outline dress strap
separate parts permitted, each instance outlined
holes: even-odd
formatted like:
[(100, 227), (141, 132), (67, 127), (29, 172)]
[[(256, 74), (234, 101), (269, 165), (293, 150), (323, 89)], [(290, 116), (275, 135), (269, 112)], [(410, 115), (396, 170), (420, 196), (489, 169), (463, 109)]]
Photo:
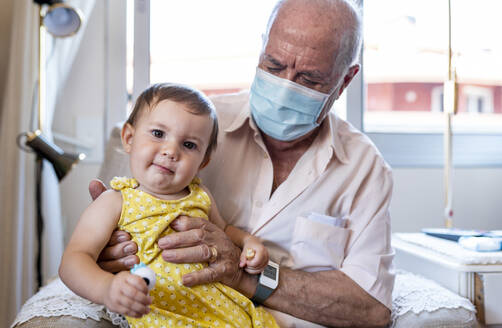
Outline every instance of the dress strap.
[(202, 184), (201, 183), (201, 179), (200, 178), (196, 176), (196, 177), (193, 178), (191, 182), (191, 184), (198, 185)]
[(139, 184), (136, 179), (132, 178), (122, 177), (115, 177), (110, 181), (110, 185), (112, 189), (117, 190), (121, 190), (127, 188), (136, 188), (140, 185)]

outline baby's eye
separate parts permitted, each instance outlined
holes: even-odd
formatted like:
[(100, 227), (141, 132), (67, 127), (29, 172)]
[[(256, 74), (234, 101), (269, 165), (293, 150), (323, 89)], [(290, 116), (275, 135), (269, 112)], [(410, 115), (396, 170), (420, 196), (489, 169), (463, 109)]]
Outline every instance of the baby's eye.
[(191, 149), (196, 149), (197, 145), (196, 144), (192, 142), (187, 141), (183, 143), (183, 146), (188, 149), (193, 150)]
[(156, 138), (162, 138), (164, 136), (164, 132), (160, 130), (156, 129), (155, 129), (151, 131), (153, 137), (154, 136)]

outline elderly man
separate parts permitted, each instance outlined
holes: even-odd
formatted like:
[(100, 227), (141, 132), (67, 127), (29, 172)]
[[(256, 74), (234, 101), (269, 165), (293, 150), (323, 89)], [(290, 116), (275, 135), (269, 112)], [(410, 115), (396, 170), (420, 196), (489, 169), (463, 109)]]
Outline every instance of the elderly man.
[[(219, 115), (221, 130), (218, 148), (209, 165), (202, 173), (202, 180), (212, 192), (222, 215), (227, 222), (259, 236), (269, 250), (272, 262), (269, 272), (279, 271), (278, 284), (272, 273), (269, 280), (246, 274), (238, 268), (239, 251), (218, 228), (203, 220), (181, 217), (172, 225), (178, 232), (158, 241), (165, 260), (177, 263), (211, 261), (209, 268), (183, 276), (183, 283), (188, 286), (213, 281), (222, 281), (269, 308), (282, 327), (353, 326), (385, 326), (389, 323), (392, 290), (394, 278), (391, 267), (393, 253), (390, 244), (390, 220), (388, 210), (392, 187), (392, 176), (389, 168), (373, 145), (367, 138), (330, 112), (330, 108), (360, 69), (357, 63), (361, 41), (361, 18), (352, 4), (344, 0), (286, 0), (279, 2), (270, 17), (254, 81), (249, 93), (220, 96), (213, 99)], [(132, 255), (137, 248), (129, 241), (117, 243), (128, 237), (118, 232), (112, 236), (111, 246), (103, 251), (100, 264), (111, 271), (124, 268), (138, 260)], [(100, 186), (93, 185), (94, 193), (100, 193)], [(126, 245), (133, 250), (125, 252)]]

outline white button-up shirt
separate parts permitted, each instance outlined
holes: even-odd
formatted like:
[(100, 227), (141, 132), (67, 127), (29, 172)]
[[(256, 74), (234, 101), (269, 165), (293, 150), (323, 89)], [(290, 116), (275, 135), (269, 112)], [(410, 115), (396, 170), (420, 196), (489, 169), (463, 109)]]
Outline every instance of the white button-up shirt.
[[(298, 161), (288, 177), (271, 195), (273, 180), (273, 166), (256, 125), (251, 118), (247, 91), (236, 94), (212, 97), (218, 113), (220, 131), (217, 149), (207, 167), (201, 171), (202, 180), (212, 193), (224, 220), (263, 239), (273, 261), (290, 268), (311, 271), (339, 269), (380, 302), (390, 308), (394, 276), (392, 269), (393, 251), (390, 244), (390, 219), (388, 210), (392, 189), (392, 179), (391, 170), (370, 140), (346, 122), (330, 113), (322, 124), (318, 135), (308, 150)], [(310, 213), (317, 213), (340, 219), (348, 219), (346, 227), (339, 227), (309, 219)], [(284, 318), (272, 311), (279, 321), (284, 324)], [(296, 326), (305, 327), (303, 321)]]

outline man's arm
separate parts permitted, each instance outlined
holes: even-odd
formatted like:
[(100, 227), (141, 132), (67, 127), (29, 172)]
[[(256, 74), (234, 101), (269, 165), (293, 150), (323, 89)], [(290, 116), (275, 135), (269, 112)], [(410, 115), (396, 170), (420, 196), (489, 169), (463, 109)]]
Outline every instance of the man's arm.
[[(325, 325), (342, 327), (346, 326), (357, 327), (383, 327), (387, 325), (390, 319), (390, 311), (382, 304), (372, 297), (341, 271), (337, 270), (309, 273), (298, 270), (292, 270), (281, 267), (278, 287), (265, 303), (267, 307), (290, 314), (295, 317)], [(178, 232), (164, 237), (159, 240), (159, 247), (164, 249), (163, 258), (171, 262), (179, 263), (207, 261), (210, 257), (206, 240), (212, 240), (216, 237), (214, 230), (218, 228), (214, 226), (205, 232), (208, 224), (206, 220), (191, 218), (177, 218), (175, 228)], [(210, 282), (219, 281), (238, 290), (249, 298), (254, 295), (257, 284), (257, 275), (248, 275), (238, 268), (238, 257), (221, 257), (226, 259), (224, 264), (220, 259), (212, 263), (205, 269), (188, 274), (183, 277), (183, 283), (187, 286), (192, 286)], [(216, 246), (219, 253), (229, 254), (233, 252), (239, 253), (239, 249), (231, 243), (221, 243)], [(218, 236), (227, 238), (222, 231)], [(235, 248), (234, 252), (228, 248)]]
[[(309, 273), (297, 270), (281, 269), (278, 289), (265, 301), (265, 305), (273, 309), (288, 313), (295, 317), (329, 326), (372, 327), (386, 327), (390, 320), (390, 312), (388, 308), (393, 281), (390, 264), (393, 257), (393, 252), (390, 246), (390, 220), (388, 209), (392, 192), (392, 175), (390, 170), (379, 157), (379, 163), (372, 165), (363, 182), (354, 196), (351, 227), (351, 239), (347, 246), (344, 260), (339, 270), (324, 271)], [(245, 275), (243, 279), (250, 279)]]
[[(371, 296), (352, 280), (342, 272), (337, 270), (310, 273), (299, 270), (293, 270), (282, 267), (280, 271), (279, 286), (271, 296), (263, 304), (268, 307), (307, 321), (318, 323), (322, 325), (338, 327), (385, 327), (390, 321), (390, 310)], [(255, 277), (246, 275), (240, 285), (248, 290), (239, 289), (250, 298), (254, 293), (257, 282)]]

